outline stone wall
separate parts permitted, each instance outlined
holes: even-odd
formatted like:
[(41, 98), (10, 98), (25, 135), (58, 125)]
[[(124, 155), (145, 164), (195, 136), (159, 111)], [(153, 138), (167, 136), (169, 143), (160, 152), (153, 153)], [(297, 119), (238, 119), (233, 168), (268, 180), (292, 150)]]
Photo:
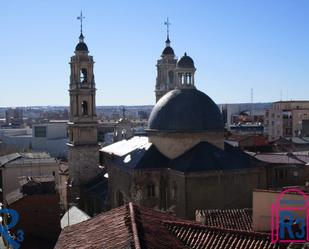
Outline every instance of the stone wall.
[(187, 133), (172, 133), (157, 132), (149, 134), (149, 142), (153, 143), (160, 152), (169, 158), (173, 159), (183, 154), (189, 150), (202, 141), (206, 141), (222, 149), (224, 148), (224, 139), (223, 132), (209, 132)]
[(84, 145), (82, 146), (69, 146), (69, 158), (68, 162), (69, 168), (69, 175), (71, 180), (73, 180), (73, 185), (79, 185), (84, 183), (88, 181), (100, 173), (99, 164), (99, 145)]

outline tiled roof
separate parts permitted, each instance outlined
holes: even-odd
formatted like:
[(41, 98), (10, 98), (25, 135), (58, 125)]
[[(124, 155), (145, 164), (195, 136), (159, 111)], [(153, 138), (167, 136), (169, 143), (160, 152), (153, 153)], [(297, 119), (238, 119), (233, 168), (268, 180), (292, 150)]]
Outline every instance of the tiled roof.
[(196, 221), (198, 221), (207, 226), (210, 226), (223, 228), (240, 230), (247, 231), (251, 231), (252, 221), (252, 209), (216, 209), (214, 210), (197, 210), (196, 213)]
[(169, 165), (170, 168), (178, 171), (185, 172), (190, 172), (218, 170), (227, 170), (249, 168), (255, 168), (257, 167), (255, 158), (254, 158), (242, 151), (238, 148), (234, 147), (229, 144), (225, 143), (225, 149), (223, 150), (205, 141), (201, 142), (185, 153), (171, 161)]
[(167, 230), (162, 221), (167, 220), (180, 220), (170, 215), (154, 210), (136, 206), (131, 203), (126, 205), (101, 214), (89, 220), (67, 227), (63, 229), (56, 245), (54, 249), (84, 249), (88, 248), (95, 249), (100, 249), (137, 248), (139, 249), (144, 248), (182, 249), (187, 248), (176, 237)]
[(129, 203), (129, 204), (102, 214), (81, 223), (64, 228), (54, 249), (84, 249), (88, 248), (95, 249), (119, 249), (130, 248), (141, 249), (145, 248), (162, 249), (183, 249), (187, 248), (196, 249), (204, 248), (211, 249), (278, 249), (279, 245), (272, 245), (269, 234), (212, 227), (199, 224), (193, 221), (188, 221), (177, 218), (171, 215)]
[(14, 153), (0, 157), (0, 166), (12, 166), (10, 165), (20, 166), (26, 164), (41, 164), (56, 163), (56, 159), (52, 157), (48, 154), (44, 152), (33, 152), (29, 153)]
[(304, 165), (305, 163), (304, 161), (297, 156), (296, 156), (291, 153), (281, 154), (283, 153), (258, 153), (254, 155), (255, 158), (261, 161), (269, 163), (286, 164), (297, 164)]
[(253, 232), (241, 231), (236, 230), (204, 226), (190, 223), (170, 222), (164, 222), (168, 229), (170, 231), (181, 241), (190, 248), (195, 249), (237, 249), (279, 249), (279, 244), (271, 244), (270, 234)]

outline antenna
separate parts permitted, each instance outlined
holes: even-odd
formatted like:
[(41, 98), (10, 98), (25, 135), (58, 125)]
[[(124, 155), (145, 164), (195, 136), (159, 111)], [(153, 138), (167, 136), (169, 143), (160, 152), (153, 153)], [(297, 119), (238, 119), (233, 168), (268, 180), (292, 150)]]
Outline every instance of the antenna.
[(251, 88), (251, 104), (253, 104), (253, 88)]
[(252, 116), (253, 110), (253, 88), (251, 88), (251, 107), (250, 116)]

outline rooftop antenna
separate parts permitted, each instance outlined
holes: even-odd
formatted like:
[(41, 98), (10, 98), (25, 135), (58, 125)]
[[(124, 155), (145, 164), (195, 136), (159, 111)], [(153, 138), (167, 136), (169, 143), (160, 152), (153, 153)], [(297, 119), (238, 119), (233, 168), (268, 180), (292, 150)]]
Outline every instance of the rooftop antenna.
[(282, 101), (282, 90), (280, 90), (280, 101)]
[(125, 112), (126, 110), (124, 106), (122, 106), (122, 111), (123, 119), (125, 119)]
[(253, 88), (251, 88), (251, 111), (250, 115), (252, 116), (253, 108)]

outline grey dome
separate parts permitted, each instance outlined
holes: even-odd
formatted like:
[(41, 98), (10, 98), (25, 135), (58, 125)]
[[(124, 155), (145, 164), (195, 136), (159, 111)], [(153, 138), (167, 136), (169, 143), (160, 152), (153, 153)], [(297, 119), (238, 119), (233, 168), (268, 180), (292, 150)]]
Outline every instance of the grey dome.
[(163, 50), (162, 54), (165, 55), (174, 55), (174, 49), (173, 51), (172, 47), (168, 46)]
[(75, 50), (75, 51), (88, 52), (88, 48), (86, 44), (87, 43), (81, 42), (79, 42), (76, 47)]
[(219, 109), (212, 99), (202, 92), (196, 89), (177, 89), (169, 92), (160, 99), (154, 107), (150, 115), (148, 126), (148, 131), (179, 132), (188, 132), (211, 131), (223, 131), (224, 126), (222, 116)]
[(194, 68), (194, 62), (192, 58), (185, 53), (183, 57), (178, 61), (177, 66), (177, 67), (184, 68)]

